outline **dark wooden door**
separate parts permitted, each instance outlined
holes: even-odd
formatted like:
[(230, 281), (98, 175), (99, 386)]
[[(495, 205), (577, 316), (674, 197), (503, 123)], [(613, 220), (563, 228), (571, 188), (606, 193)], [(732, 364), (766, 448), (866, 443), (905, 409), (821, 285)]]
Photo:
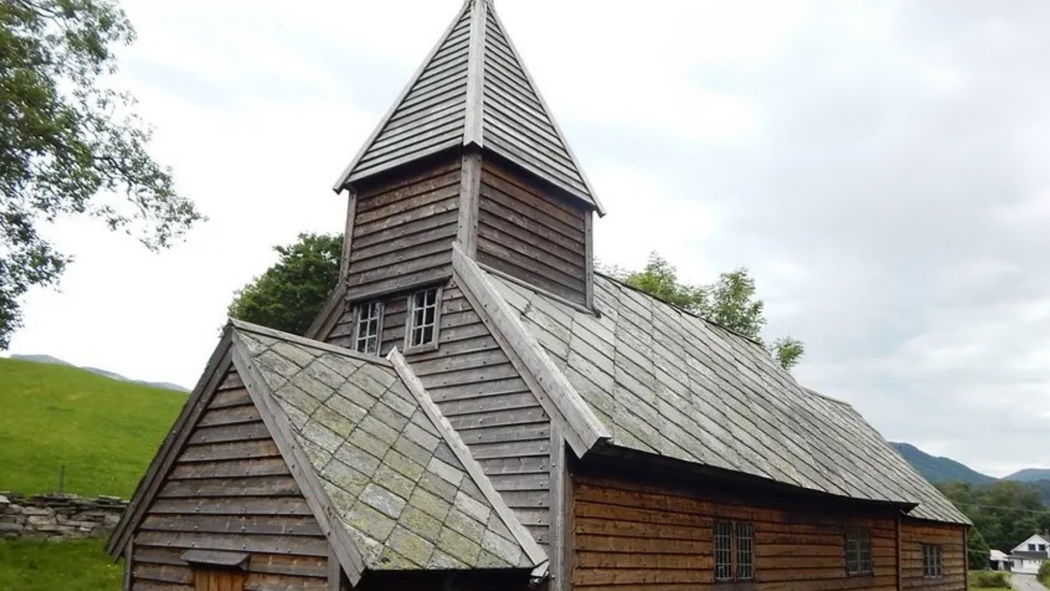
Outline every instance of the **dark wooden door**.
[(241, 571), (198, 570), (194, 572), (195, 584), (195, 591), (243, 591), (245, 573)]

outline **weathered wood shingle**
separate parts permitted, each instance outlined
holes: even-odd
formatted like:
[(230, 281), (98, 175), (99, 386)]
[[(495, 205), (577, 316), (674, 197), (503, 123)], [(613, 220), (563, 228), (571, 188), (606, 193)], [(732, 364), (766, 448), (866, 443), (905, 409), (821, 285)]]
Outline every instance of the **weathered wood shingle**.
[(466, 0), (450, 26), (384, 118), (334, 186), (337, 191), (376, 175), (451, 148), (474, 145), (497, 154), (580, 200), (600, 213), (605, 213), (555, 120), (523, 63), (490, 0)]
[(595, 276), (595, 298), (600, 317), (488, 272), (484, 285), (496, 291), (539, 344), (611, 436), (612, 445), (764, 478), (781, 483), (844, 497), (919, 505), (910, 514), (928, 520), (969, 523), (936, 489), (911, 468), (853, 408), (800, 387), (758, 344), (610, 279)]
[(286, 416), (296, 442), (305, 452), (336, 517), (349, 532), (368, 570), (436, 570), (478, 568), (530, 568), (535, 566), (513, 531), (524, 532), (520, 523), (504, 519), (510, 512), (494, 505), (492, 496), (484, 493), (492, 484), (478, 480), (479, 470), (472, 474), (450, 446), (436, 406), (424, 408), (390, 363), (239, 323), (235, 342), (244, 346), (281, 412)]

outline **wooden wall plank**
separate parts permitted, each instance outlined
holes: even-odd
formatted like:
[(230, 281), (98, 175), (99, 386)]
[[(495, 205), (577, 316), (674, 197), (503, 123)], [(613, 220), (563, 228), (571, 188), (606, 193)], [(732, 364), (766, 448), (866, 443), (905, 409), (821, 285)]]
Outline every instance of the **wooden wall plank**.
[(550, 484), (549, 479), (550, 421), (537, 401), (491, 336), (458, 287), (453, 284), (444, 290), (441, 313), (440, 344), (438, 351), (408, 355), (406, 359), (443, 414), (455, 424), (459, 435), (511, 509), (538, 542), (545, 545), (549, 535)]
[(206, 404), (187, 441), (162, 483), (158, 497), (146, 511), (144, 518), (132, 537), (130, 591), (193, 591), (194, 573), (180, 557), (188, 549), (252, 552), (245, 589), (325, 589), (328, 579), (329, 545), (249, 396), (232, 367), (217, 393)]
[[(846, 589), (889, 591), (897, 588), (897, 524), (894, 517), (860, 513), (849, 514), (835, 509), (798, 508), (793, 504), (778, 505), (773, 497), (763, 504), (747, 504), (740, 498), (723, 497), (716, 487), (691, 493), (654, 486), (639, 486), (624, 478), (587, 473), (573, 475), (573, 526), (575, 561), (571, 577), (574, 587), (607, 591), (657, 590), (666, 591), (731, 588), (715, 584), (713, 524), (716, 519), (734, 519), (752, 522), (755, 534), (755, 580), (745, 587), (757, 591), (828, 591)], [(844, 529), (852, 525), (868, 527), (871, 535), (873, 572), (870, 576), (847, 576)], [(964, 579), (952, 579), (944, 591), (965, 591)], [(950, 536), (937, 538), (961, 543), (961, 533), (955, 528)]]
[(539, 183), (533, 183), (487, 159), (482, 166), (478, 220), (477, 255), (478, 262), (518, 278), (544, 290), (579, 304), (587, 303), (587, 214), (584, 209), (543, 189)]
[(450, 275), (451, 245), (457, 236), (459, 216), (461, 161), (457, 156), (453, 161), (445, 160), (427, 164), (416, 172), (357, 189), (347, 278), (349, 299), (380, 295)]

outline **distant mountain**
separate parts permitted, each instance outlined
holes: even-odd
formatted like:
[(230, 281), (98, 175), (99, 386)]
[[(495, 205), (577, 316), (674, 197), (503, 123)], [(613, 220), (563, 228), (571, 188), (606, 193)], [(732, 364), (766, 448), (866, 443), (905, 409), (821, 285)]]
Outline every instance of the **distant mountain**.
[(59, 365), (71, 366), (73, 365), (65, 361), (49, 355), (11, 355), (10, 358), (20, 360)]
[[(120, 374), (106, 370), (97, 368), (84, 366), (78, 368), (86, 371), (112, 379), (120, 381), (143, 385), (156, 388), (185, 392), (189, 392), (189, 389), (179, 385), (167, 382), (154, 382), (130, 379)], [(78, 367), (73, 364), (49, 355), (22, 355), (14, 354), (9, 356), (11, 359), (66, 366), (73, 367)]]
[(1032, 468), (1028, 469), (1024, 469), (1003, 478), (1006, 480), (1011, 480), (1025, 482), (1050, 481), (1050, 469), (1041, 469)]
[(921, 474), (932, 483), (959, 481), (974, 484), (981, 484), (995, 482), (996, 478), (978, 472), (961, 463), (948, 458), (932, 456), (907, 443), (891, 442), (892, 446)]

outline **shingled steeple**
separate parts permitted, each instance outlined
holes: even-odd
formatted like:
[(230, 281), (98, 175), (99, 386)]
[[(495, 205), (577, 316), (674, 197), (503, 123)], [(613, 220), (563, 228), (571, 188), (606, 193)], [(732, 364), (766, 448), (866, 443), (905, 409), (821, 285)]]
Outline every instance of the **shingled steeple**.
[(490, 0), (467, 0), (458, 14), (400, 96), (333, 187), (337, 191), (373, 176), (450, 149), (473, 146), (495, 153), (568, 193), (602, 215), (602, 207), (516, 50)]

